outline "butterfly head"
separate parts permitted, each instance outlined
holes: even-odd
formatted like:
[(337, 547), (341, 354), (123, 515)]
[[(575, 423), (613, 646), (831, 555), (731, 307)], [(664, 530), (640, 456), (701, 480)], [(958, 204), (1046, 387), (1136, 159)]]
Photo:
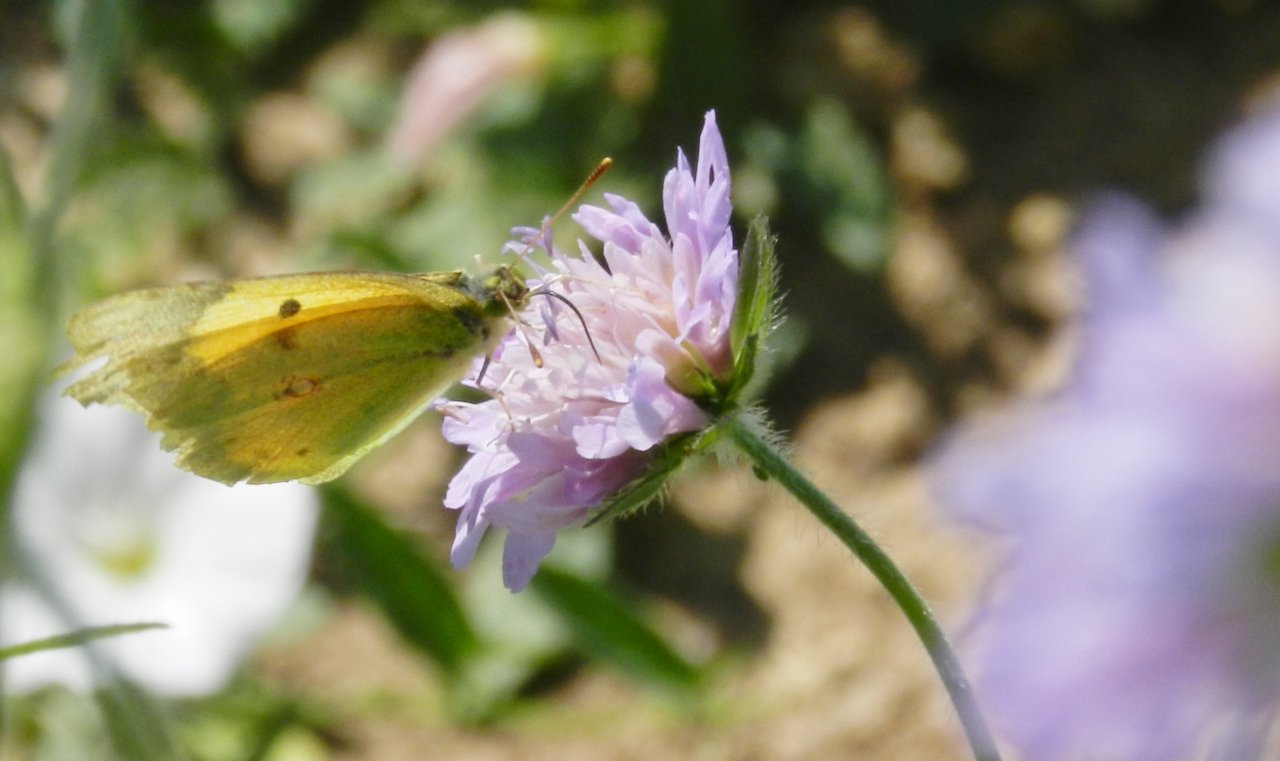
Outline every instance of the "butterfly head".
[(506, 265), (496, 269), (481, 282), (479, 290), (484, 296), (483, 300), (485, 312), (492, 316), (510, 316), (527, 302), (530, 291), (525, 281), (512, 265)]

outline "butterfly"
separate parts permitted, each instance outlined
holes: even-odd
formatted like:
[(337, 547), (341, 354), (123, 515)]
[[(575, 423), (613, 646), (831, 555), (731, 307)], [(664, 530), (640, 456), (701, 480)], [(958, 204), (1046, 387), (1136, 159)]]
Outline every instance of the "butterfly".
[[(401, 431), (447, 388), (463, 377), (475, 357), (489, 354), (531, 295), (543, 295), (563, 301), (581, 322), (583, 317), (568, 299), (544, 286), (532, 291), (512, 266), (502, 266), (478, 280), (461, 272), (410, 274), (370, 272), (328, 272), (172, 285), (117, 294), (83, 308), (71, 318), (66, 331), (77, 356), (58, 370), (63, 373), (105, 360), (64, 392), (84, 404), (114, 404), (143, 413), (150, 428), (162, 432), (161, 447), (177, 453), (178, 466), (221, 483), (325, 482), (340, 476), (369, 451)], [(546, 236), (550, 228), (613, 163), (605, 157), (558, 212), (547, 219), (530, 243)]]
[(460, 272), (413, 274), (366, 272), (329, 272), (173, 285), (122, 293), (87, 306), (72, 317), (66, 331), (77, 356), (63, 368), (64, 372), (106, 359), (64, 392), (82, 403), (116, 404), (143, 413), (150, 428), (162, 432), (162, 448), (176, 452), (178, 466), (221, 483), (322, 482), (337, 478), (366, 453), (401, 430), (469, 369), (472, 359), (490, 351), (505, 332), (506, 323), (530, 298), (528, 285), (509, 265), (477, 279)]

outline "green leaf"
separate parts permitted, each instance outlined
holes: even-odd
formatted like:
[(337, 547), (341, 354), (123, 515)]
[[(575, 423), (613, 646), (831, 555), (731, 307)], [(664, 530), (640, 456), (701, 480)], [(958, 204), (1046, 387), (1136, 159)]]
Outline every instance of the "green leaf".
[(0, 648), (0, 660), (43, 651), (80, 646), (89, 641), (156, 629), (168, 628), (166, 624), (153, 622), (87, 627), (49, 637)]
[(330, 545), (328, 549), (339, 561), (341, 569), (349, 573), (359, 590), (376, 603), (406, 641), (433, 660), (449, 678), (457, 677), (479, 649), (479, 641), (445, 574), (419, 548), (408, 536), (391, 528), (379, 514), (360, 503), (347, 492), (336, 487), (322, 489), (326, 511), (325, 516)]
[[(7, 153), (0, 146), (0, 272), (4, 273), (0, 278), (0, 345), (7, 347), (5, 361), (0, 364), (0, 515), (4, 512), (10, 488), (26, 445), (27, 435), (32, 423), (36, 388), (44, 367), (49, 329), (38, 316), (36, 305), (35, 269), (26, 232), (26, 211), (13, 180)], [(4, 540), (3, 522), (0, 518), (0, 541)]]
[(0, 144), (0, 231), (21, 230), (26, 222), (27, 209), (16, 182), (13, 172), (12, 161), (7, 151)]
[(243, 51), (259, 52), (276, 43), (288, 33), (314, 4), (308, 0), (222, 0), (211, 5), (206, 12), (202, 7), (198, 10), (210, 14), (210, 19), (234, 47)]
[(131, 761), (169, 761), (186, 758), (185, 754), (180, 753), (171, 728), (171, 718), (159, 702), (135, 685), (123, 679), (118, 678), (111, 680), (94, 694), (103, 715), (114, 750), (119, 758)]
[(804, 129), (798, 140), (798, 162), (806, 188), (820, 216), (819, 224), (824, 243), (840, 260), (853, 269), (863, 271), (879, 267), (887, 258), (889, 229), (891, 225), (893, 190), (879, 153), (871, 139), (855, 122), (842, 104), (829, 100), (820, 100), (809, 108)]
[[(21, 201), (6, 156), (0, 169), (0, 273), (0, 345), (15, 348), (5, 357), (5, 369), (0, 371), (0, 512), (5, 511), (31, 424), (39, 375), (46, 366), (55, 326), (56, 299), (61, 290), (58, 278), (61, 263), (55, 256), (55, 231), (63, 212), (69, 204), (83, 169), (83, 159), (106, 118), (109, 91), (115, 76), (127, 18), (119, 2), (112, 0), (86, 0), (61, 6), (67, 27), (66, 42), (68, 93), (48, 140), (43, 202), (26, 211)], [(0, 542), (6, 541), (7, 516), (0, 519)]]
[(568, 625), (580, 646), (594, 657), (613, 665), (635, 678), (667, 691), (686, 696), (698, 690), (702, 682), (702, 672), (683, 658), (650, 627), (602, 587), (545, 564), (531, 582), (531, 589), (559, 614)]
[(71, 31), (66, 47), (69, 90), (62, 112), (57, 117), (50, 140), (45, 187), (45, 201), (36, 216), (35, 245), (40, 252), (50, 245), (54, 226), (71, 199), (83, 168), (84, 157), (90, 153), (108, 120), (110, 94), (119, 72), (119, 65), (129, 33), (130, 18), (120, 0), (85, 0), (63, 6), (71, 14), (68, 20)]
[[(539, 684), (562, 673), (566, 664), (582, 660), (569, 623), (535, 593), (511, 594), (502, 584), (502, 541), (482, 542), (467, 573), (459, 575), (461, 593), (475, 627), (486, 647), (477, 658), (473, 659), (447, 695), (449, 715), (454, 721), (470, 725), (488, 723), (519, 704), (516, 698), (531, 687), (536, 693)], [(562, 532), (546, 561), (588, 580), (606, 577), (612, 565), (610, 531), (596, 530)]]
[[(172, 248), (175, 243), (204, 236), (235, 208), (235, 191), (213, 162), (196, 149), (169, 140), (149, 126), (116, 126), (104, 131), (82, 169), (74, 215), (69, 215), (59, 232), (60, 249), (68, 268), (72, 263), (81, 265), (76, 285), (95, 291), (105, 286), (108, 290), (154, 276), (157, 252)], [(83, 258), (72, 259), (71, 251), (84, 252)]]
[(290, 193), (293, 210), (299, 221), (318, 231), (340, 230), (351, 225), (367, 225), (371, 219), (384, 217), (410, 194), (417, 179), (410, 167), (397, 162), (383, 151), (375, 148), (350, 153), (326, 162), (305, 167), (291, 182)]

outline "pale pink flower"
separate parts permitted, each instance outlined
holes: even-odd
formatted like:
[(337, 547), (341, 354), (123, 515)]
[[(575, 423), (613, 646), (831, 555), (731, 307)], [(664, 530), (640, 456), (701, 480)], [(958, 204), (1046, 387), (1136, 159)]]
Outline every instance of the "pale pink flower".
[(699, 403), (727, 384), (733, 368), (730, 329), (737, 294), (738, 256), (730, 231), (729, 167), (713, 113), (707, 114), (695, 170), (681, 152), (663, 187), (666, 234), (631, 201), (607, 194), (608, 208), (584, 206), (573, 216), (586, 232), (604, 244), (599, 262), (583, 244), (577, 256), (551, 251), (551, 271), (530, 282), (531, 289), (549, 288), (565, 297), (582, 316), (555, 301), (535, 298), (521, 318), (526, 325), (508, 335), (493, 353), (481, 383), (477, 383), (479, 361), (467, 382), (493, 393), (494, 399), (478, 404), (452, 401), (441, 404), (446, 439), (469, 448), (470, 459), (451, 482), (444, 504), (461, 512), (451, 559), (456, 567), (469, 563), (482, 535), (491, 526), (508, 530), (503, 565), (505, 585), (514, 591), (524, 587), (554, 543), (557, 531), (584, 521), (593, 509), (645, 471), (656, 446), (676, 435), (704, 428), (713, 418)]
[(403, 94), (400, 113), (388, 137), (388, 149), (393, 155), (412, 161), (419, 161), (429, 154), (450, 131), (464, 120), (494, 91), (505, 82), (535, 72), (546, 64), (547, 57), (545, 36), (533, 22), (517, 14), (501, 14), (475, 26), (450, 32), (433, 41), (411, 71)]

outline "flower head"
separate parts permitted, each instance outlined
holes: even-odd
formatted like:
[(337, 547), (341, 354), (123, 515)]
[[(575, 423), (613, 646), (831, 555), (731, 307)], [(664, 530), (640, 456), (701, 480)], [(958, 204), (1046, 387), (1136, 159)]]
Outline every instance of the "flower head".
[[(15, 577), (0, 585), (0, 645), (14, 645), (88, 626), (158, 622), (168, 627), (102, 640), (93, 646), (124, 676), (156, 693), (191, 696), (213, 693), (221, 687), (253, 643), (271, 626), (302, 587), (308, 569), (317, 505), (313, 490), (297, 484), (227, 487), (174, 469), (140, 419), (126, 410), (102, 407), (85, 408), (52, 394), (42, 406), (42, 424), (15, 486), (11, 538), (20, 560), (36, 570), (63, 604), (56, 608), (34, 587)], [(80, 690), (91, 688), (99, 676), (81, 648), (37, 652), (4, 662), (6, 689), (19, 693), (56, 682)]]
[[(481, 385), (479, 361), (467, 383), (493, 391), (494, 398), (483, 403), (445, 402), (445, 438), (468, 448), (471, 457), (451, 483), (444, 504), (461, 512), (451, 559), (458, 566), (468, 564), (483, 533), (492, 525), (508, 530), (504, 556), (504, 581), (512, 591), (524, 587), (554, 543), (557, 531), (585, 520), (590, 511), (645, 472), (660, 445), (678, 435), (703, 429), (711, 422), (716, 397), (731, 384), (735, 355), (730, 339), (738, 287), (738, 256), (730, 230), (729, 170), (725, 150), (712, 113), (707, 115), (695, 168), (681, 152), (663, 187), (666, 233), (629, 200), (607, 194), (608, 208), (583, 206), (573, 218), (604, 246), (598, 259), (583, 243), (577, 256), (550, 249), (551, 270), (530, 283), (531, 289), (555, 289), (574, 309), (550, 299), (535, 299), (520, 318), (526, 325), (508, 335), (493, 353)], [(532, 347), (534, 325), (543, 338)]]
[(1144, 206), (1127, 198), (1109, 197), (1089, 215), (1076, 246), (1092, 301), (1081, 320), (1079, 359), (1072, 379), (1056, 396), (1019, 407), (994, 422), (962, 429), (947, 442), (934, 462), (934, 489), (942, 504), (964, 517), (1004, 532), (1013, 539), (995, 599), (980, 621), (980, 692), (1005, 732), (1029, 758), (1143, 761), (1186, 757), (1190, 750), (1216, 741), (1246, 747), (1259, 712), (1268, 717), (1280, 699), (1280, 590), (1280, 331), (1280, 195), (1272, 191), (1280, 174), (1280, 112), (1271, 112), (1227, 137), (1208, 168), (1205, 205), (1181, 229), (1167, 231)]

